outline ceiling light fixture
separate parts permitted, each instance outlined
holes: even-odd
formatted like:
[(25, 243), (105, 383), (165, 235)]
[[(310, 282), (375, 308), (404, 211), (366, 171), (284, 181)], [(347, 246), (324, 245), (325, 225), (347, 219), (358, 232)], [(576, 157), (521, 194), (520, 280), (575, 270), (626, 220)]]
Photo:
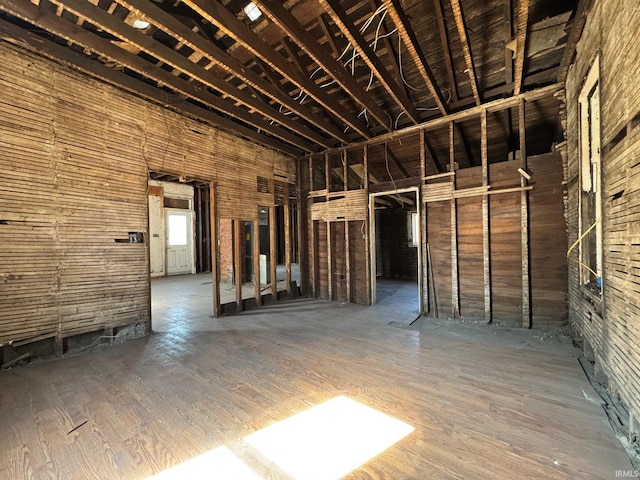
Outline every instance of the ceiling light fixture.
[(143, 30), (149, 27), (150, 25), (150, 23), (146, 21), (138, 19), (137, 19), (133, 21), (133, 27), (137, 29)]
[(244, 12), (247, 16), (250, 21), (253, 22), (257, 20), (262, 16), (262, 12), (260, 10), (254, 2), (249, 2), (243, 9)]

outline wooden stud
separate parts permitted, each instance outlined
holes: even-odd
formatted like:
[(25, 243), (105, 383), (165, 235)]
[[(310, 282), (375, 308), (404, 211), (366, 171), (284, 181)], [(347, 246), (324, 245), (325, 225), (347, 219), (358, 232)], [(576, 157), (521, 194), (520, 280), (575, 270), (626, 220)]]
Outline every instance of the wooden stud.
[[(344, 227), (345, 231), (344, 235), (345, 245), (345, 264), (346, 286), (346, 298), (348, 303), (351, 303), (351, 276), (350, 253), (349, 221), (346, 217), (344, 223)], [(345, 196), (348, 192), (348, 179), (347, 175), (348, 169), (348, 160), (347, 151), (345, 148), (342, 153), (344, 188)]]
[(260, 249), (259, 220), (256, 218), (253, 222), (253, 241), (252, 241), (254, 281), (254, 295), (256, 306), (260, 306), (262, 303), (262, 287), (260, 277)]
[[(427, 223), (426, 204), (423, 200), (422, 192), (425, 190), (422, 184), (418, 194), (418, 200), (421, 206), (420, 213), (421, 243), (419, 247), (422, 258), (422, 272), (420, 273), (422, 277), (421, 292), (421, 297), (420, 314), (428, 314), (430, 310), (429, 281), (429, 270), (430, 267), (427, 256)], [(422, 178), (426, 178), (426, 150), (425, 133), (422, 129), (420, 132), (420, 172)]]
[[(457, 210), (456, 199), (452, 198), (450, 202), (451, 208), (451, 261), (452, 304), (452, 318), (458, 318), (460, 315), (459, 290), (458, 259), (457, 232)], [(450, 158), (449, 167), (451, 172), (455, 171), (455, 140), (454, 136), (455, 128), (454, 122), (449, 122), (449, 142)], [(454, 190), (455, 188), (455, 175), (451, 177)]]
[(328, 296), (328, 300), (333, 300), (332, 289), (332, 283), (333, 278), (332, 265), (333, 264), (332, 259), (331, 234), (331, 228), (332, 222), (327, 220), (326, 225), (327, 249), (327, 266)]
[(284, 233), (285, 255), (285, 285), (288, 296), (292, 295), (291, 286), (291, 230), (291, 218), (289, 194), (290, 194), (290, 188), (289, 183), (285, 183), (285, 188), (284, 222)]
[(216, 191), (214, 182), (210, 182), (209, 186), (210, 202), (210, 227), (211, 225), (210, 236), (211, 240), (210, 244), (212, 268), (211, 267), (212, 277), (213, 299), (213, 316), (216, 317), (220, 316), (221, 312), (220, 299), (220, 287), (219, 283), (220, 273), (220, 264), (218, 252), (219, 246), (218, 223), (217, 214)]
[[(370, 245), (369, 243), (370, 235), (369, 224), (370, 226), (369, 207), (366, 210), (366, 216), (364, 232), (365, 232), (365, 260), (366, 264), (365, 269), (365, 277), (367, 297), (367, 305), (372, 305), (371, 277), (371, 270)], [(364, 144), (363, 151), (363, 185), (365, 192), (365, 198), (368, 203), (369, 200), (369, 178), (368, 155), (368, 147)]]
[[(522, 320), (524, 328), (532, 328), (532, 320), (530, 300), (531, 288), (530, 284), (529, 239), (529, 212), (528, 191), (523, 189), (528, 185), (528, 180), (525, 175), (521, 175), (521, 187), (523, 187), (521, 194), (521, 244), (522, 266)], [(519, 133), (520, 141), (521, 169), (527, 173), (526, 130), (525, 102), (521, 100), (519, 106)]]
[[(491, 291), (490, 252), (489, 200), (489, 196), (485, 193), (482, 198), (482, 224), (483, 246), (483, 257), (484, 305), (485, 323), (492, 323), (492, 302)], [(485, 109), (481, 116), (481, 146), (482, 168), (482, 184), (487, 190), (489, 187), (488, 156), (487, 123), (487, 113)]]
[(233, 219), (233, 253), (234, 275), (236, 310), (237, 312), (241, 312), (243, 308), (242, 301), (242, 267), (241, 246), (242, 242), (241, 221), (237, 219)]
[(277, 238), (276, 223), (275, 206), (269, 206), (269, 224), (270, 246), (270, 259), (269, 259), (271, 287), (274, 301), (277, 301), (277, 263), (276, 246)]

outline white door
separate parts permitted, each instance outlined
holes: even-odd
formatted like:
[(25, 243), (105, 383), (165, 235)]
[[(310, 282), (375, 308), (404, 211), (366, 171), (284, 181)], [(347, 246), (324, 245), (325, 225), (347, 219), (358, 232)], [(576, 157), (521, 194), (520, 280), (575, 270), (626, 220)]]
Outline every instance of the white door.
[(167, 254), (167, 261), (166, 263), (168, 275), (192, 273), (194, 268), (193, 253), (193, 212), (188, 210), (172, 209), (165, 209), (165, 223)]

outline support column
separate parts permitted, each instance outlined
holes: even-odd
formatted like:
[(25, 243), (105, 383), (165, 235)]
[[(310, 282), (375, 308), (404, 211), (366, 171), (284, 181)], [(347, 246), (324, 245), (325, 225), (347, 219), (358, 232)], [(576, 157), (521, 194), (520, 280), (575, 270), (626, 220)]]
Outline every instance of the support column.
[[(521, 244), (522, 266), (522, 320), (524, 328), (532, 328), (532, 319), (530, 301), (530, 296), (531, 288), (530, 283), (529, 240), (529, 212), (528, 191), (523, 189), (521, 192)], [(524, 174), (521, 173), (521, 186), (526, 187), (528, 183), (526, 140), (526, 130), (525, 103), (523, 99), (520, 99), (519, 106), (519, 131), (520, 143), (521, 169)]]
[[(489, 205), (489, 195), (485, 192), (482, 197), (482, 222), (483, 244), (483, 269), (484, 291), (484, 310), (485, 320), (488, 324), (492, 322), (491, 272), (490, 271), (490, 228)], [(487, 120), (487, 111), (482, 109), (481, 118), (481, 145), (482, 167), (482, 186), (488, 188), (489, 184), (488, 159)]]
[(220, 316), (221, 311), (220, 300), (220, 289), (219, 280), (220, 276), (219, 271), (219, 240), (218, 229), (217, 208), (214, 182), (210, 182), (209, 186), (210, 200), (210, 233), (211, 243), (210, 241), (211, 257), (212, 284), (213, 292), (213, 316), (216, 317)]

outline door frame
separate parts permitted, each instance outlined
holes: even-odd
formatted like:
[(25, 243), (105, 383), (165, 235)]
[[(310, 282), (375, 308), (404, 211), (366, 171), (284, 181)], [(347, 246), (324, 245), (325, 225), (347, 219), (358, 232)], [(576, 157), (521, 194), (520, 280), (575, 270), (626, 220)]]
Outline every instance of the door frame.
[(422, 271), (423, 267), (422, 254), (422, 242), (421, 207), (420, 189), (418, 186), (373, 193), (369, 193), (369, 233), (370, 273), (370, 290), (371, 305), (376, 304), (376, 290), (377, 286), (376, 281), (376, 237), (375, 204), (375, 197), (393, 195), (397, 193), (415, 192), (416, 204), (419, 226), (417, 234), (418, 254), (417, 252), (418, 264), (418, 293), (419, 313), (424, 314), (424, 308), (422, 299), (423, 283), (423, 278)]

